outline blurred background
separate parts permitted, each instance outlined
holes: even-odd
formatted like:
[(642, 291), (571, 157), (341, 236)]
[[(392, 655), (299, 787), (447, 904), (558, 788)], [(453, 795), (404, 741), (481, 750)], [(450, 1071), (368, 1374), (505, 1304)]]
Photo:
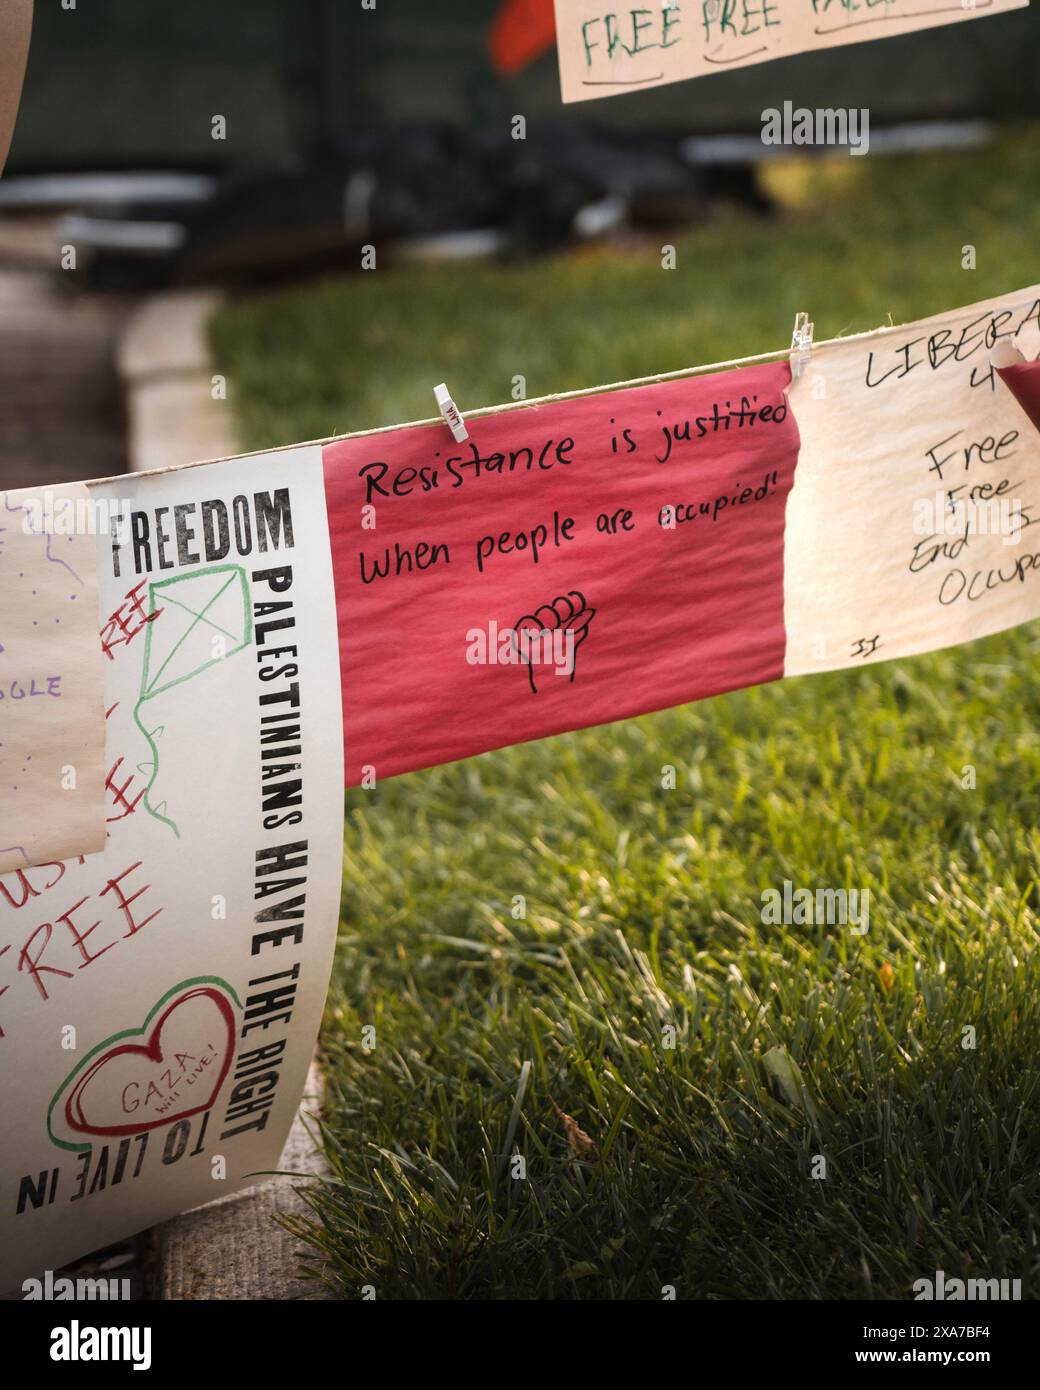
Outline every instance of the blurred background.
[[(659, 244), (729, 208), (759, 220), (785, 211), (783, 179), (763, 171), (786, 157), (759, 142), (761, 110), (780, 105), (867, 107), (877, 156), (975, 149), (992, 138), (993, 127), (1033, 113), (1040, 29), (1029, 11), (768, 63), (628, 96), (563, 108), (559, 99), (551, 0), (440, 0), (434, 19), (422, 0), (395, 0), (370, 10), (332, 0), (187, 0), (175, 6), (129, 0), (97, 0), (74, 10), (38, 5), (22, 105), (0, 203), (0, 483), (110, 474), (127, 466), (127, 430), (117, 363), (119, 340), (143, 297), (172, 288), (205, 287), (235, 294), (359, 267), (361, 246), (378, 245), (381, 269), (420, 263), (512, 262), (654, 237)], [(382, 422), (354, 414), (350, 391), (321, 432)], [(517, 114), (526, 120), (525, 140), (512, 138)], [(647, 359), (638, 372), (681, 365)]]

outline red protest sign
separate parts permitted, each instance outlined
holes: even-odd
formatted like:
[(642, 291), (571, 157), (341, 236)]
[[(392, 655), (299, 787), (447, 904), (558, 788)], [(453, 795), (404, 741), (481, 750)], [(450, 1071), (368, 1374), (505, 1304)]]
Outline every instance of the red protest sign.
[(777, 678), (784, 664), (783, 577), (784, 511), (797, 460), (799, 434), (785, 397), (790, 367), (785, 362), (494, 413), (469, 422), (469, 440), (457, 445), (443, 425), (420, 425), (347, 439), (324, 446), (324, 463), (339, 622), (348, 785), (362, 780), (368, 767), (383, 777), (586, 726), (604, 723)]

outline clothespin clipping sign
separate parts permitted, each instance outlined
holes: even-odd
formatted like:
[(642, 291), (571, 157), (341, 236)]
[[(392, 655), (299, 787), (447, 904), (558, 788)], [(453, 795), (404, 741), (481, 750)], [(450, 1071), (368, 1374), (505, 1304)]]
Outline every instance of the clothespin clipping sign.
[(792, 379), (798, 379), (811, 359), (813, 343), (814, 324), (810, 321), (807, 312), (796, 313), (791, 345), (791, 361)]
[(462, 442), (468, 439), (468, 431), (462, 416), (451, 397), (446, 384), (442, 383), (434, 387), (434, 395), (441, 414), (451, 430), (456, 442)]

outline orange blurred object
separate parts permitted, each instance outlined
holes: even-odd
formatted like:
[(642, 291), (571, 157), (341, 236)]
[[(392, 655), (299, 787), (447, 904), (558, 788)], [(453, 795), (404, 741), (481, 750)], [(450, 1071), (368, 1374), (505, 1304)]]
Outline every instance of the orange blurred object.
[(488, 47), (494, 66), (500, 74), (508, 76), (514, 75), (542, 56), (555, 43), (555, 21), (553, 0), (504, 0), (489, 30)]

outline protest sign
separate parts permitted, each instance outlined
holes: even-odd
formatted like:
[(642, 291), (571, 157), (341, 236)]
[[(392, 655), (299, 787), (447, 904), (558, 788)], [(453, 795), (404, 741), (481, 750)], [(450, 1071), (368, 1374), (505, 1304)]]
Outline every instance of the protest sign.
[(823, 670), (913, 654), (967, 641), (1020, 623), (1040, 613), (1040, 545), (1032, 528), (1040, 519), (1040, 439), (1002, 384), (991, 358), (999, 344), (1012, 344), (1031, 357), (1040, 353), (1040, 286), (962, 310), (820, 347), (790, 394), (803, 446), (788, 507), (785, 561), (786, 675)]
[(98, 594), (92, 502), (83, 483), (0, 494), (0, 874), (46, 860), (99, 851), (105, 843), (104, 757), (105, 733), (102, 673), (98, 659)]
[(1029, 0), (972, 0), (972, 4), (951, 4), (949, 0), (700, 0), (695, 6), (670, 0), (654, 6), (619, 6), (607, 0), (555, 0), (557, 41), (563, 101), (569, 103), (635, 91), (798, 53), (885, 37), (1005, 12), (1025, 6)]
[[(783, 517), (797, 456), (798, 432), (785, 400), (790, 368), (784, 363), (600, 394), (474, 419), (465, 444), (454, 444), (447, 427), (423, 425), (331, 443), (325, 449), (328, 505), (338, 597), (346, 718), (350, 725), (347, 783), (388, 775), (777, 678), (783, 667)], [(545, 633), (536, 650), (521, 635)]]
[(95, 537), (104, 695), (106, 847), (0, 876), (0, 1060), (0, 1108), (8, 1120), (0, 1178), (0, 1276), (9, 1283), (240, 1186), (276, 1162), (302, 1087), (327, 983), (337, 915), (344, 778), (355, 784), (804, 672), (873, 662), (959, 643), (1040, 616), (1040, 553), (1031, 529), (1040, 515), (1040, 434), (1035, 428), (1040, 286), (911, 324), (821, 344), (788, 360), (685, 373), (470, 414), (461, 443), (443, 421), (427, 421), (286, 450), (98, 484), (91, 499), (120, 507), (120, 530)]
[(39, 865), (0, 878), (0, 1106), (5, 1128), (0, 1181), (0, 1288), (245, 1185), (276, 1165), (302, 1091), (327, 987), (338, 914), (342, 835), (341, 729), (334, 607), (320, 449), (305, 448), (112, 481), (93, 488), (96, 500), (129, 499), (126, 531), (96, 538), (102, 619), (96, 656), (105, 681), (107, 842), (103, 852)]
[(789, 674), (837, 668), (955, 645), (1040, 614), (1040, 550), (1030, 544), (1040, 512), (1040, 441), (990, 361), (999, 343), (1040, 353), (1040, 287), (919, 322), (818, 346), (793, 386), (787, 361), (489, 412), (468, 420), (469, 440), (457, 445), (444, 425), (421, 424), (333, 441), (324, 452), (340, 630), (349, 785), (514, 743), (635, 715)]

